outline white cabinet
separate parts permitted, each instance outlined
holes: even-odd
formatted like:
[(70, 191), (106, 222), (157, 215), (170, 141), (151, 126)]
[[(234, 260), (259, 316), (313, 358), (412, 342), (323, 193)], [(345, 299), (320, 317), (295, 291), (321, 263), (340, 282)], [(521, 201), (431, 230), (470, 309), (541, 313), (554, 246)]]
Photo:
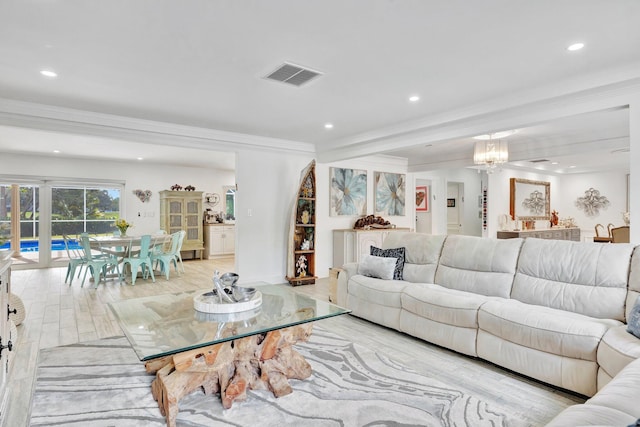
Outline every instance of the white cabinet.
[(204, 258), (208, 259), (211, 257), (225, 255), (232, 255), (235, 251), (235, 226), (226, 224), (222, 224), (218, 225), (204, 225), (204, 235), (205, 251)]
[[(0, 315), (0, 335), (1, 341), (0, 345), (2, 348), (0, 355), (0, 420), (2, 420), (6, 408), (7, 394), (7, 384), (9, 369), (10, 349), (15, 343), (17, 337), (11, 336), (11, 330), (8, 319), (8, 315)], [(0, 310), (5, 313), (12, 308), (9, 307), (10, 281), (11, 251), (0, 251)]]
[(393, 229), (355, 230), (356, 229), (333, 230), (333, 267), (338, 268), (342, 267), (345, 263), (359, 262), (362, 255), (370, 253), (370, 246), (381, 247), (383, 241), (390, 232), (401, 231), (411, 231), (407, 228), (397, 228)]

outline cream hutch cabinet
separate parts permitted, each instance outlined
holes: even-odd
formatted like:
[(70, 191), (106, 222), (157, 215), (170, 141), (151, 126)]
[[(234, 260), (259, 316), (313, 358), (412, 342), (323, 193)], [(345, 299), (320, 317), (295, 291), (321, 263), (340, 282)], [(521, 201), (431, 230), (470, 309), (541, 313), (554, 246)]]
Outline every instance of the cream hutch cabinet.
[(166, 191), (160, 191), (160, 220), (161, 228), (170, 234), (183, 230), (186, 232), (181, 251), (195, 251), (199, 252), (201, 260), (204, 251), (203, 232), (203, 201), (202, 196), (203, 192), (199, 191)]

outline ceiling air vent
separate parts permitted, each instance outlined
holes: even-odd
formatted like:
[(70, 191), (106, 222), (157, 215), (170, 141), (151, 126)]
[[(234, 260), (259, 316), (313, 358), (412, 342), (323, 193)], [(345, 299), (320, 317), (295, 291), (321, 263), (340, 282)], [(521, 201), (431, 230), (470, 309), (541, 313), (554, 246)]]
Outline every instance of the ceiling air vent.
[(534, 163), (540, 163), (549, 162), (549, 160), (547, 159), (539, 159), (535, 160), (532, 160), (529, 162)]
[(323, 73), (289, 63), (285, 63), (266, 76), (264, 77), (267, 79), (289, 84), (299, 87), (317, 77)]

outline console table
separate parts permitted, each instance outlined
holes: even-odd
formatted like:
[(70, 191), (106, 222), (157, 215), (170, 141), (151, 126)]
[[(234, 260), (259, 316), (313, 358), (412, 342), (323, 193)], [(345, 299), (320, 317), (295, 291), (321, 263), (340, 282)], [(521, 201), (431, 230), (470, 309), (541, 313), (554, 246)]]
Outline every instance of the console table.
[(410, 231), (410, 228), (389, 228), (387, 229), (372, 229), (368, 230), (358, 229), (339, 229), (333, 230), (333, 267), (339, 268), (347, 263), (358, 262), (363, 254), (369, 254), (371, 246), (381, 247), (383, 241), (390, 232), (401, 231)]
[(497, 239), (524, 238), (531, 237), (535, 238), (546, 239), (561, 240), (580, 241), (580, 228), (576, 227), (571, 228), (557, 228), (534, 230), (506, 231), (497, 231)]

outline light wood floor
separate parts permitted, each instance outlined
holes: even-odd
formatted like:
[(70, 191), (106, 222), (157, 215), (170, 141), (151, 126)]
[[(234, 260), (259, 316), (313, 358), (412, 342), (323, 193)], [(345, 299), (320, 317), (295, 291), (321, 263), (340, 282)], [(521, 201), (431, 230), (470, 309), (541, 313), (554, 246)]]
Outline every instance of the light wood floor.
[[(18, 338), (8, 386), (9, 398), (1, 426), (12, 427), (28, 425), (30, 403), (39, 349), (98, 339), (123, 334), (107, 305), (109, 302), (158, 294), (207, 288), (211, 286), (211, 278), (215, 269), (225, 272), (234, 270), (234, 258), (185, 261), (185, 274), (177, 275), (172, 271), (170, 281), (158, 276), (155, 284), (148, 280), (137, 279), (135, 286), (113, 280), (102, 283), (95, 290), (92, 283), (80, 288), (80, 280), (75, 278), (72, 287), (64, 284), (65, 268), (58, 268), (12, 271), (12, 292), (20, 296), (25, 304), (27, 318), (18, 328)], [(531, 425), (543, 425), (568, 405), (583, 402), (582, 398), (513, 374), (483, 361), (467, 357), (363, 320), (347, 315), (322, 321), (322, 326), (352, 341), (377, 350), (402, 363), (450, 384), (464, 384), (465, 390), (497, 409), (508, 408), (508, 412), (518, 412), (531, 420)], [(300, 286), (292, 289), (320, 299), (328, 299), (328, 279), (321, 279), (314, 285)]]

